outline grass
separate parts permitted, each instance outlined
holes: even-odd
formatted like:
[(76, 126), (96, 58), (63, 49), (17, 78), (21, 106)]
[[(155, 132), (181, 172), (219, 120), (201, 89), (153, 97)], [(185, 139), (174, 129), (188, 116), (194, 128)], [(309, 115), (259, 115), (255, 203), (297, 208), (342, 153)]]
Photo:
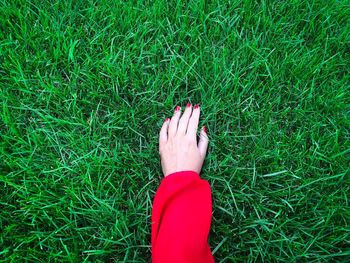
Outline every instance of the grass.
[(207, 125), (210, 138), (209, 152), (201, 175), (212, 185), (213, 215), (210, 244), (217, 262), (348, 262), (350, 258), (350, 139), (350, 6), (348, 1), (235, 1), (46, 1), (0, 0), (0, 262), (150, 262), (150, 219), (153, 197), (162, 177), (158, 153), (158, 133), (164, 118), (171, 115), (175, 105), (184, 105), (188, 102), (201, 104), (203, 114), (200, 125)]

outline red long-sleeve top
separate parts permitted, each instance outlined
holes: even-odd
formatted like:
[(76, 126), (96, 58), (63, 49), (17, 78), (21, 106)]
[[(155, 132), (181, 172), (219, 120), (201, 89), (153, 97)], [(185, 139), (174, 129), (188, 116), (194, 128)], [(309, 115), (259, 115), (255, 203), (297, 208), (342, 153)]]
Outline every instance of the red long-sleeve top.
[(157, 191), (153, 202), (151, 239), (152, 247), (152, 263), (213, 263), (214, 261), (208, 242), (208, 235), (210, 230), (212, 209), (211, 188), (207, 181), (201, 179), (198, 173), (191, 171), (181, 171), (169, 175), (163, 179)]

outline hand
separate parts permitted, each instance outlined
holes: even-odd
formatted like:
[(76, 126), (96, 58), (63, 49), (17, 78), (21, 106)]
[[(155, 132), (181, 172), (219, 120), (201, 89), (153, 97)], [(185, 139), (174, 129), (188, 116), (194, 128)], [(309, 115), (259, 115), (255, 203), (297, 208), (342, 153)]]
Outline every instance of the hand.
[(200, 138), (197, 146), (197, 132), (200, 114), (200, 108), (198, 104), (194, 106), (192, 112), (192, 105), (188, 103), (183, 114), (180, 119), (181, 112), (181, 108), (177, 105), (173, 116), (171, 119), (167, 118), (163, 124), (160, 132), (159, 143), (159, 150), (161, 157), (161, 163), (164, 176), (170, 175), (175, 172), (191, 170), (197, 172), (199, 175), (205, 158), (208, 145), (208, 138), (205, 126), (203, 126), (200, 132)]

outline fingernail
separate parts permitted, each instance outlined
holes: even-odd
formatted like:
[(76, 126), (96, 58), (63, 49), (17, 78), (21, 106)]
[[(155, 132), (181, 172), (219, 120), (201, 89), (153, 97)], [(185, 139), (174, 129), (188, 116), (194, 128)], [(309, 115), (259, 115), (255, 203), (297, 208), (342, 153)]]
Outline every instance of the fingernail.
[(186, 107), (191, 107), (191, 104), (189, 103), (187, 103)]
[(180, 106), (176, 106), (175, 112), (176, 111), (178, 111), (182, 108)]
[(170, 119), (167, 117), (165, 120), (165, 122), (169, 121)]
[(203, 130), (206, 134), (207, 133), (207, 129), (205, 125), (203, 128)]
[(194, 106), (194, 110), (195, 109), (199, 108), (199, 104), (197, 104)]

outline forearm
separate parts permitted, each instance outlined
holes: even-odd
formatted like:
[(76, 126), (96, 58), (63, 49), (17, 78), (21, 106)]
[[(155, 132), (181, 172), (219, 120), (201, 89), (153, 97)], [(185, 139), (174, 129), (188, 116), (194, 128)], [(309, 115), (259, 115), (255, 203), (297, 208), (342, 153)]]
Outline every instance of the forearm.
[(211, 191), (210, 186), (207, 181), (201, 179), (198, 173), (191, 171), (182, 171), (170, 175), (164, 178), (158, 189), (154, 199), (152, 215), (152, 260), (154, 263), (163, 262), (178, 262), (176, 263), (189, 262), (193, 263), (200, 262), (214, 262), (208, 243), (208, 236), (210, 229), (212, 208)]

